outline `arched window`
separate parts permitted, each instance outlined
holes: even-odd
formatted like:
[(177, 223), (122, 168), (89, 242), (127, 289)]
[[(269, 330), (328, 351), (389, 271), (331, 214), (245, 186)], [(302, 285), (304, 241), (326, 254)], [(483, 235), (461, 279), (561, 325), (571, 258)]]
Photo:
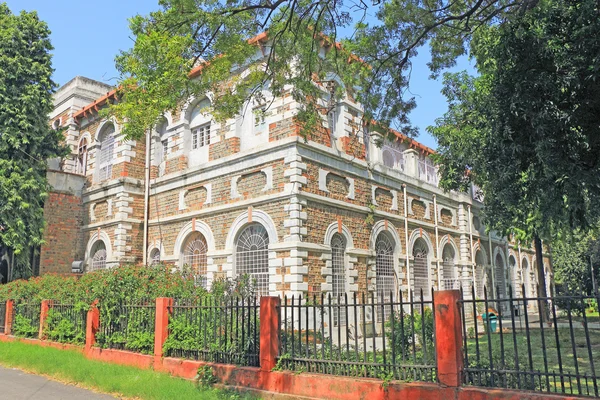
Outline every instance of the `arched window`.
[(269, 291), (268, 244), (269, 246), (269, 237), (267, 231), (263, 226), (257, 223), (253, 223), (245, 227), (238, 236), (236, 243), (235, 265), (237, 276), (248, 275), (255, 284), (258, 295), (268, 295)]
[(155, 152), (155, 159), (154, 164), (158, 166), (159, 176), (164, 175), (165, 169), (165, 162), (167, 157), (168, 151), (168, 139), (166, 136), (167, 121), (163, 119), (163, 120), (158, 123), (156, 127), (156, 138), (154, 150)]
[(110, 179), (112, 176), (112, 171), (114, 151), (115, 139), (114, 135), (115, 133), (115, 128), (113, 124), (106, 124), (103, 128), (99, 135), (100, 147), (100, 153), (98, 157), (98, 181), (102, 181)]
[(420, 297), (422, 291), (424, 296), (428, 298), (430, 289), (429, 290), (428, 251), (428, 247), (426, 243), (423, 239), (420, 238), (415, 241), (413, 248), (413, 279), (414, 297)]
[(485, 255), (481, 250), (477, 250), (475, 260), (476, 265), (475, 270), (476, 295), (479, 299), (484, 297), (484, 286), (489, 293), (491, 285), (490, 277), (487, 270)]
[(87, 171), (88, 144), (89, 143), (85, 137), (80, 140), (78, 148), (78, 152), (76, 169), (76, 173), (80, 174), (85, 175)]
[(156, 248), (151, 251), (149, 261), (151, 266), (154, 266), (160, 264), (161, 259), (160, 258), (160, 250), (157, 248)]
[[(383, 299), (384, 303), (390, 303), (392, 299), (391, 296), (394, 289), (395, 276), (394, 271), (394, 249), (395, 245), (393, 241), (387, 233), (383, 232), (377, 236), (375, 248), (376, 252), (376, 282), (377, 298), (379, 302)], [(385, 306), (385, 320), (388, 320), (391, 312), (391, 307)], [(380, 321), (384, 320), (381, 310), (381, 308), (378, 308), (378, 317)]]
[(194, 150), (210, 145), (211, 139), (211, 117), (206, 113), (206, 109), (211, 105), (209, 98), (205, 98), (196, 105), (192, 111), (190, 120), (191, 134), (191, 149)]
[(506, 289), (505, 268), (503, 259), (500, 254), (497, 254), (495, 261), (495, 282), (496, 288), (494, 288), (494, 292), (496, 293), (499, 298), (506, 298)]
[(183, 251), (182, 266), (186, 266), (190, 268), (195, 278), (196, 283), (201, 286), (206, 287), (207, 285), (207, 246), (206, 241), (203, 235), (195, 231), (185, 242)]
[(520, 283), (520, 278), (517, 272), (517, 266), (515, 257), (512, 255), (510, 255), (509, 260), (509, 282), (508, 280), (509, 291), (508, 295), (516, 296), (516, 290)]
[(92, 256), (90, 268), (90, 272), (93, 271), (104, 269), (106, 268), (106, 264), (107, 254), (106, 247), (103, 241), (99, 240), (93, 245), (91, 253)]
[[(346, 245), (346, 240), (344, 236), (336, 232), (331, 239), (332, 261), (332, 295), (335, 302), (344, 295), (346, 291), (345, 255)], [(345, 318), (345, 314), (337, 308), (334, 308), (334, 325), (337, 326), (346, 324)]]
[(384, 165), (390, 168), (393, 168), (395, 165), (395, 159), (392, 153), (388, 150), (384, 150), (383, 153), (383, 161)]
[(445, 244), (442, 255), (443, 261), (443, 286), (445, 290), (456, 290), (460, 289), (460, 282), (458, 278), (458, 274), (455, 265), (455, 252), (453, 248), (450, 244)]

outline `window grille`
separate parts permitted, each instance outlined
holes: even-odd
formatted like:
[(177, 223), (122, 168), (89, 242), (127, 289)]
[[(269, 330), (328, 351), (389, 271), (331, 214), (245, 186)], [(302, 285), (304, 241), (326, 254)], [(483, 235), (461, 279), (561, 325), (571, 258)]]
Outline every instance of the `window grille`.
[[(388, 235), (384, 233), (380, 233), (377, 238), (375, 247), (376, 251), (376, 280), (377, 298), (379, 302), (382, 298), (385, 303), (391, 303), (392, 299), (390, 297), (394, 288), (395, 278), (394, 269), (394, 242), (390, 239)], [(382, 311), (380, 307), (377, 308), (377, 316), (379, 321), (388, 321), (391, 313), (391, 306), (384, 306), (384, 315), (382, 315)]]
[(495, 282), (496, 288), (494, 288), (495, 293), (497, 290), (497, 296), (501, 298), (506, 298), (506, 289), (505, 270), (503, 261), (499, 253), (496, 257), (495, 266)]
[(91, 264), (90, 272), (93, 271), (104, 269), (106, 268), (106, 264), (107, 254), (105, 245), (103, 241), (99, 241), (92, 247), (92, 255), (93, 253)]
[(238, 276), (247, 275), (255, 283), (258, 295), (269, 295), (269, 281), (268, 252), (269, 238), (266, 230), (261, 224), (252, 224), (244, 228), (238, 237), (236, 247), (236, 272)]
[(197, 149), (201, 147), (208, 146), (210, 143), (210, 123), (199, 126), (199, 127), (192, 129), (192, 148)]
[[(346, 242), (345, 238), (341, 234), (337, 233), (333, 235), (331, 240), (332, 258), (332, 292), (333, 300), (336, 302), (341, 299), (346, 292), (345, 256)], [(334, 308), (333, 312), (334, 322), (334, 326), (341, 326), (346, 325), (345, 316), (343, 312), (340, 312), (340, 308)]]
[(428, 259), (428, 251), (426, 243), (421, 238), (415, 242), (413, 250), (414, 261), (413, 262), (413, 285), (415, 298), (420, 295), (422, 289), (425, 297), (429, 297), (429, 282)]
[(168, 140), (166, 139), (161, 141), (162, 147), (162, 159), (161, 161), (165, 159), (168, 153)]
[(198, 234), (189, 238), (185, 245), (183, 260), (183, 265), (187, 265), (191, 269), (196, 282), (199, 286), (206, 287), (207, 285), (207, 245), (205, 239), (201, 234)]
[(383, 145), (383, 162), (385, 166), (403, 171), (405, 170), (405, 165), (404, 154), (402, 150), (389, 145)]
[(419, 178), (433, 185), (438, 186), (438, 180), (437, 171), (434, 163), (431, 159), (426, 157), (419, 160)]
[(87, 170), (87, 159), (88, 151), (87, 147), (88, 147), (87, 139), (83, 138), (79, 143), (77, 163), (77, 168), (76, 173), (80, 174), (85, 175)]
[(160, 250), (155, 248), (155, 249), (152, 250), (150, 256), (150, 265), (153, 266), (160, 264)]
[(461, 283), (458, 276), (455, 264), (455, 253), (452, 247), (447, 243), (443, 251), (443, 284), (445, 290), (457, 290), (461, 288)]
[(101, 146), (99, 158), (98, 162), (99, 170), (99, 181), (103, 181), (112, 178), (112, 168), (114, 152), (115, 140), (114, 136), (115, 130), (114, 126), (110, 125), (103, 130), (101, 137)]

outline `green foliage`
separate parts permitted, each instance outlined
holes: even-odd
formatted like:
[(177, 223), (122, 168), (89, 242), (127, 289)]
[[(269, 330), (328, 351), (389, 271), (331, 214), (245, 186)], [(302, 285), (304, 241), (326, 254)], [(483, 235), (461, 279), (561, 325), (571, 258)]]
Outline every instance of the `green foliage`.
[(562, 232), (560, 236), (554, 242), (552, 247), (553, 269), (557, 292), (561, 295), (588, 295), (593, 294), (590, 260), (594, 263), (594, 269), (596, 282), (600, 282), (600, 241), (594, 233), (588, 232), (577, 231), (573, 232)]
[(104, 348), (114, 348), (138, 352), (145, 354), (152, 354), (154, 349), (155, 329), (155, 304), (153, 300), (139, 303), (131, 303), (120, 305), (110, 308), (101, 306), (100, 311), (100, 321), (101, 329), (96, 336), (97, 345)]
[(15, 314), (13, 323), (12, 328), (12, 333), (16, 336), (28, 338), (36, 338), (39, 333), (39, 324), (35, 324), (33, 320), (23, 315), (19, 314)]
[(198, 373), (197, 375), (198, 379), (198, 383), (203, 387), (210, 387), (219, 381), (214, 374), (213, 367), (208, 365), (203, 365), (198, 369)]
[(403, 359), (412, 359), (414, 350), (416, 359), (418, 364), (428, 365), (435, 361), (434, 344), (434, 322), (433, 313), (430, 308), (425, 308), (422, 314), (415, 310), (412, 315), (407, 313), (403, 310), (394, 313), (390, 321), (386, 323), (386, 336), (389, 342), (394, 344), (397, 357)]
[(43, 332), (44, 336), (51, 341), (63, 343), (81, 344), (85, 344), (85, 337), (86, 311), (88, 307), (85, 303), (79, 303), (73, 307), (72, 312), (63, 313), (57, 308), (49, 308)]
[(50, 32), (46, 24), (40, 21), (36, 12), (22, 12), (18, 15), (13, 15), (5, 3), (0, 3), (0, 185), (0, 245), (10, 249), (10, 260), (14, 252), (16, 266), (23, 267), (20, 272), (13, 271), (12, 276), (28, 275), (29, 262), (26, 254), (30, 247), (41, 245), (44, 226), (43, 213), (44, 202), (47, 197), (46, 164), (47, 159), (63, 155), (64, 151), (59, 144), (62, 137), (61, 132), (51, 129), (47, 119), (53, 108), (52, 96), (55, 86), (52, 79)]
[(488, 226), (504, 233), (518, 233), (521, 239), (529, 240), (536, 235), (548, 239), (560, 229), (587, 228), (597, 223), (600, 209), (600, 143), (597, 139), (600, 134), (600, 71), (598, 64), (600, 25), (598, 3), (592, 0), (573, 2), (543, 0), (511, 21), (476, 31), (470, 46), (480, 77), (471, 77), (464, 73), (446, 74), (444, 92), (449, 102), (449, 110), (430, 132), (438, 139), (443, 186), (448, 189), (463, 188), (472, 180), (481, 188), (485, 196), (485, 215)]
[(76, 382), (79, 386), (101, 392), (113, 394), (115, 398), (133, 398), (147, 400), (160, 400), (174, 398), (181, 400), (193, 399), (220, 400), (246, 399), (251, 400), (257, 397), (226, 390), (202, 387), (190, 381), (173, 377), (168, 374), (126, 366), (112, 364), (85, 358), (81, 352), (42, 347), (16, 342), (6, 343), (0, 341), (0, 364), (6, 367), (13, 367), (48, 376), (60, 381)]

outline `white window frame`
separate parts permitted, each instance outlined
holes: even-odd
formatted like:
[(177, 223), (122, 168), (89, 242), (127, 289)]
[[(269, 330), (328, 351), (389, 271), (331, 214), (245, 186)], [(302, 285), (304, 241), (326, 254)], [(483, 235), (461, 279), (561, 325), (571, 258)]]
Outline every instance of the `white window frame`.
[(211, 133), (211, 123), (209, 122), (204, 124), (203, 124), (196, 127), (192, 128), (192, 150), (194, 150), (210, 145)]
[(97, 163), (98, 167), (98, 182), (106, 181), (112, 178), (112, 169), (114, 161), (114, 153), (116, 140), (115, 137), (116, 130), (113, 124), (108, 125), (110, 126), (105, 126), (100, 133), (100, 139), (101, 139)]
[(82, 137), (80, 141), (78, 147), (77, 162), (76, 169), (76, 173), (83, 175), (86, 175), (87, 170), (88, 152), (88, 141), (86, 137)]
[(383, 322), (389, 320), (392, 310), (390, 305), (393, 300), (391, 296), (395, 289), (395, 251), (396, 245), (393, 239), (385, 232), (381, 232), (377, 237), (375, 245), (376, 259), (376, 281), (377, 303), (383, 299), (385, 305), (383, 314), (380, 307), (377, 308), (377, 317), (379, 322)]
[(252, 223), (242, 228), (237, 237), (235, 243), (235, 271), (237, 276), (248, 275), (251, 280), (255, 280), (256, 287), (258, 295), (264, 296), (269, 294), (269, 245), (270, 243), (267, 229), (261, 223)]

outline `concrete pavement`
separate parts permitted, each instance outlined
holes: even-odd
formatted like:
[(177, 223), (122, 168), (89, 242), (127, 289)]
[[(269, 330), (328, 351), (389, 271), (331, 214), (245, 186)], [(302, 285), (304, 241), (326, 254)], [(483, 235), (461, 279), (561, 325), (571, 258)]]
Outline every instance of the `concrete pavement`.
[(95, 393), (88, 390), (52, 381), (40, 376), (29, 374), (19, 370), (0, 367), (0, 400), (104, 400), (115, 399), (114, 397)]

